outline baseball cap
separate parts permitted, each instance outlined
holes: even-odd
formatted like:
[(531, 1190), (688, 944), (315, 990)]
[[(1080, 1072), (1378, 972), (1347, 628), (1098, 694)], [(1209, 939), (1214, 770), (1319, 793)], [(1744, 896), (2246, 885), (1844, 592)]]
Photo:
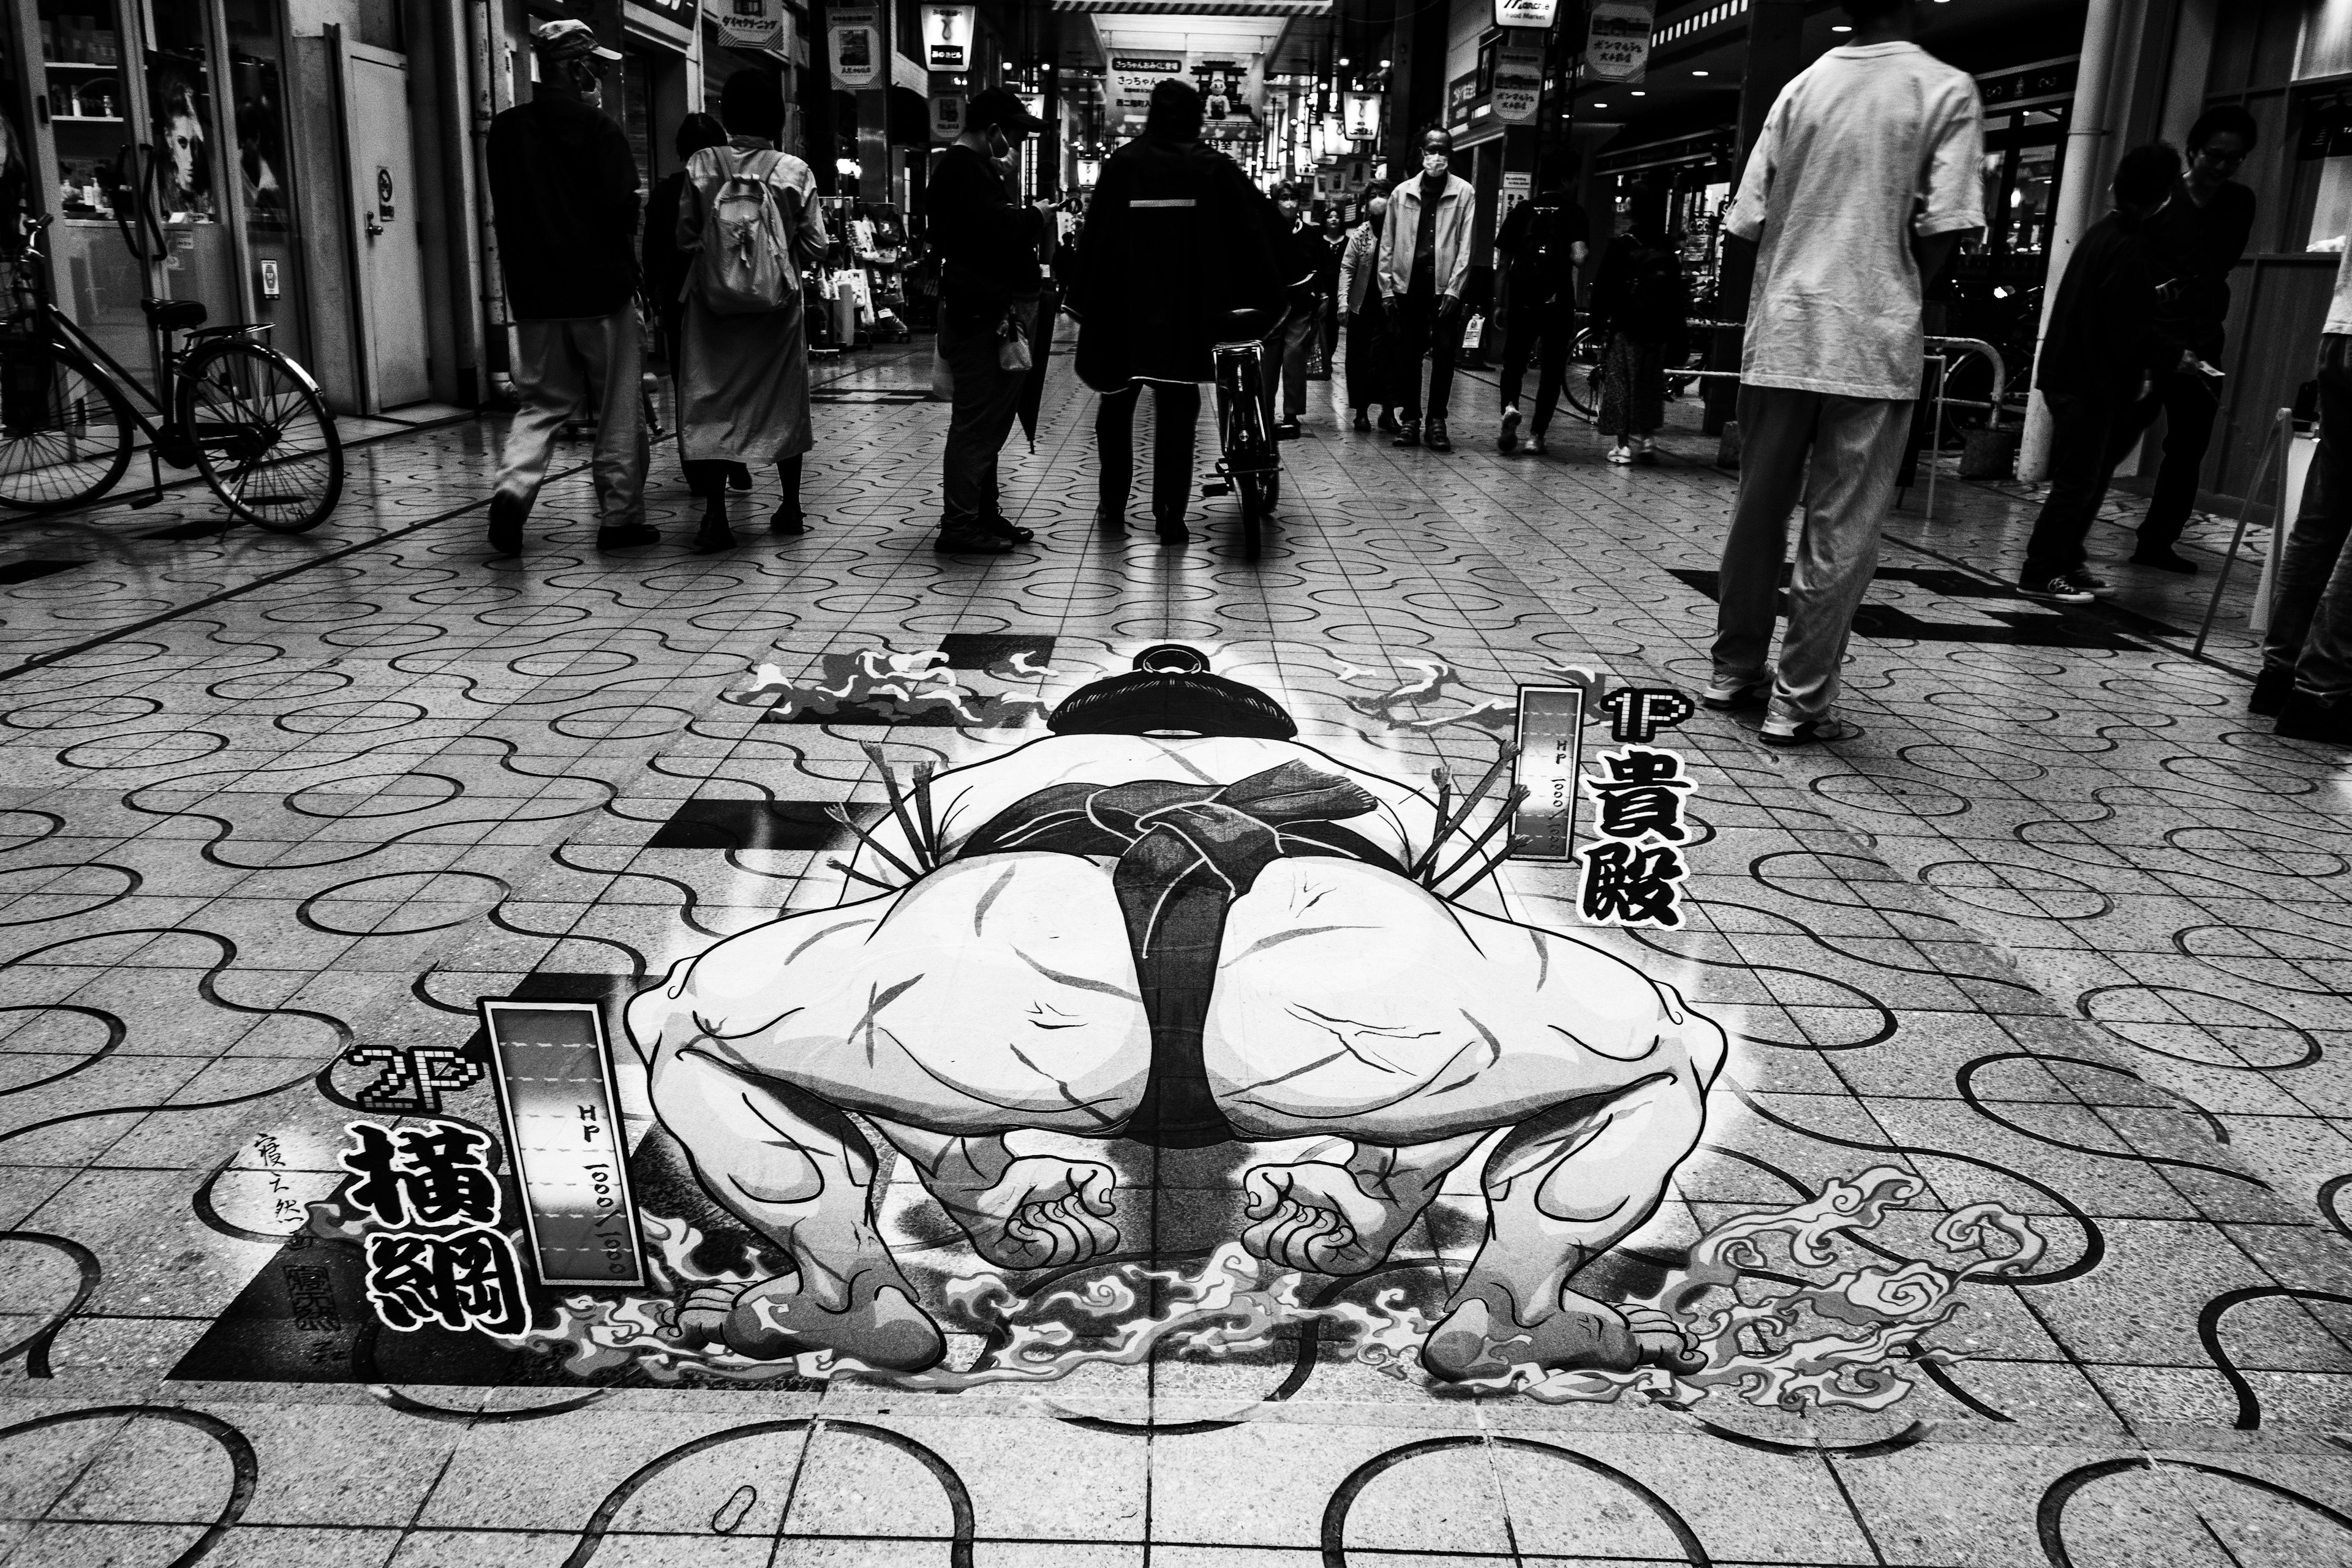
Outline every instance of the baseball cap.
[(559, 62), (593, 56), (599, 58), (617, 61), (624, 58), (620, 52), (599, 45), (593, 30), (586, 22), (576, 19), (559, 19), (540, 24), (534, 30), (533, 47), (543, 61)]
[(999, 86), (986, 89), (972, 96), (967, 106), (965, 123), (977, 128), (995, 125), (1008, 133), (1030, 133), (1045, 129), (1045, 122), (1030, 113), (1018, 95), (1007, 88)]

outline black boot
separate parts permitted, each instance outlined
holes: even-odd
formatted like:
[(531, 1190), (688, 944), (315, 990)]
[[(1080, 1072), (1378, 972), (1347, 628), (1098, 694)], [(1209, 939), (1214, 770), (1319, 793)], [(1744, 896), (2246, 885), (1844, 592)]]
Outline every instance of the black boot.
[(713, 552), (732, 548), (737, 542), (730, 527), (726, 509), (725, 494), (723, 489), (710, 496), (695, 541), (695, 550), (704, 552)]
[(2265, 667), (2256, 679), (2247, 701), (2248, 711), (2259, 715), (2278, 717), (2294, 690), (2294, 672), (2292, 668), (2275, 668)]
[(2274, 732), (2283, 737), (2352, 747), (2352, 696), (2328, 700), (2296, 689), (2288, 695), (2278, 714)]

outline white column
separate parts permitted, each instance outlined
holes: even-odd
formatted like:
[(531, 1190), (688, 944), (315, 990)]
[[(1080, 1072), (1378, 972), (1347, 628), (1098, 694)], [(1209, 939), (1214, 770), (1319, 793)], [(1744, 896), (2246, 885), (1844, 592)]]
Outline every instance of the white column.
[[(2099, 187), (2105, 140), (2111, 135), (2109, 100), (2119, 21), (2126, 5), (2143, 6), (2146, 0), (2090, 0), (2062, 166), (2059, 200), (2050, 245), (2035, 353), (2036, 370), (2066, 266), (2080, 239), (2104, 206), (2105, 192)], [(2031, 394), (2018, 464), (2018, 478), (2036, 483), (2047, 475), (2052, 437), (2052, 416), (2038, 389)]]

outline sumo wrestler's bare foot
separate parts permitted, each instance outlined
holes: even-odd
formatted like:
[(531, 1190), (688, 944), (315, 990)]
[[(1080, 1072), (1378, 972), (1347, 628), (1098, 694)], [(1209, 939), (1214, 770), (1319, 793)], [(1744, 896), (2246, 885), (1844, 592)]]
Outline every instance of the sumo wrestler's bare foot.
[(1492, 1284), (1468, 1287), (1426, 1340), (1421, 1357), (1425, 1369), (1443, 1382), (1502, 1378), (1515, 1366), (1533, 1363), (1546, 1371), (1625, 1371), (1654, 1364), (1679, 1373), (1698, 1371), (1706, 1362), (1672, 1319), (1657, 1310), (1640, 1307), (1617, 1308), (1571, 1292), (1563, 1292), (1559, 1309), (1530, 1322), (1520, 1320), (1509, 1289)]
[(679, 1339), (689, 1344), (719, 1343), (737, 1353), (761, 1360), (779, 1360), (811, 1352), (828, 1352), (880, 1370), (910, 1373), (934, 1366), (944, 1355), (945, 1342), (935, 1323), (907, 1294), (896, 1279), (877, 1271), (851, 1277), (845, 1305), (832, 1307), (803, 1288), (799, 1276), (786, 1276), (743, 1286), (706, 1286), (690, 1292), (681, 1304), (677, 1321)]

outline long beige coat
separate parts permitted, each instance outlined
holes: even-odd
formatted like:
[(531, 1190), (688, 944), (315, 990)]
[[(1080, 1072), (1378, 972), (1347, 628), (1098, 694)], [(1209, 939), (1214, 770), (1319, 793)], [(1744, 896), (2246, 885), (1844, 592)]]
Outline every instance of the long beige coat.
[[(749, 314), (715, 314), (706, 308), (695, 289), (698, 267), (689, 270), (686, 289), (678, 374), (679, 430), (685, 460), (768, 464), (803, 454), (813, 446), (804, 313), (799, 285), (802, 269), (824, 255), (827, 238), (813, 174), (805, 162), (783, 153), (770, 176), (794, 229), (788, 301), (781, 310)], [(727, 147), (702, 149), (690, 158), (679, 206), (676, 243), (684, 250), (699, 251), (706, 215), (719, 187), (755, 154), (772, 152), (772, 143), (760, 138), (734, 137)]]

